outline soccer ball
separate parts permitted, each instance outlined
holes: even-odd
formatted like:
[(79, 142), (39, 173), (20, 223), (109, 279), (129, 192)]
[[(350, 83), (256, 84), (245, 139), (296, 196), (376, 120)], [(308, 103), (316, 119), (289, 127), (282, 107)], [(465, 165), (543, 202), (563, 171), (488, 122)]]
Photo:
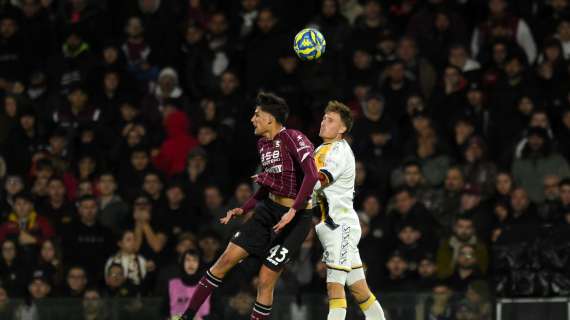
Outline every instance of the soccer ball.
[(301, 60), (315, 60), (320, 58), (325, 51), (326, 43), (324, 36), (317, 30), (312, 28), (307, 28), (302, 30), (295, 36), (294, 41), (294, 49), (296, 53)]

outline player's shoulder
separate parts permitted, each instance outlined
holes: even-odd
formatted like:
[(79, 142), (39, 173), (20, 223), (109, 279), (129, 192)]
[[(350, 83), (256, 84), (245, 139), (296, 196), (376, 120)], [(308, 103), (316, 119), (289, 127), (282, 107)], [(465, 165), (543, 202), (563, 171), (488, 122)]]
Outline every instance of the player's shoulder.
[(308, 145), (312, 147), (313, 146), (309, 139), (306, 136), (306, 135), (299, 131), (294, 129), (290, 129), (286, 128), (279, 133), (282, 140), (288, 139), (293, 140), (294, 144), (298, 144), (303, 146), (308, 144)]

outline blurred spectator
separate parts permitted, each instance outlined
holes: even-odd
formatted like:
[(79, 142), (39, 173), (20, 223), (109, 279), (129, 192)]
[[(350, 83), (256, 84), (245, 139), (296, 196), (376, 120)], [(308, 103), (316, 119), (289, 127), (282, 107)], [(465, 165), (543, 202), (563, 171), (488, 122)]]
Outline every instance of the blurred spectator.
[(404, 188), (396, 191), (394, 195), (395, 199), (395, 208), (389, 214), (389, 218), (390, 232), (395, 235), (401, 227), (407, 223), (411, 223), (417, 226), (423, 237), (425, 243), (429, 246), (433, 244), (436, 239), (435, 235), (437, 227), (436, 222), (424, 206), (418, 202), (415, 196), (410, 190)]
[(54, 231), (47, 219), (40, 215), (34, 210), (34, 206), (32, 198), (29, 193), (22, 191), (14, 196), (14, 211), (8, 215), (7, 219), (0, 227), (0, 241), (7, 239), (11, 239), (16, 240), (23, 252), (26, 261), (31, 261), (40, 243), (44, 240), (54, 236)]
[(161, 259), (164, 248), (168, 239), (162, 223), (159, 219), (158, 211), (154, 211), (151, 200), (146, 195), (140, 195), (135, 200), (133, 204), (133, 226), (135, 237), (135, 251), (139, 252), (148, 260), (151, 271), (154, 271), (156, 267), (156, 263)]
[(127, 280), (132, 282), (133, 285), (139, 288), (141, 287), (147, 274), (147, 269), (151, 266), (145, 258), (138, 253), (135, 236), (135, 232), (132, 230), (125, 230), (122, 234), (118, 244), (119, 249), (117, 253), (109, 258), (106, 263), (105, 268), (110, 273), (110, 266), (114, 264), (118, 264), (122, 266), (124, 275)]
[(98, 195), (97, 200), (99, 211), (97, 217), (100, 224), (109, 229), (116, 235), (120, 234), (122, 230), (126, 227), (129, 220), (129, 209), (127, 205), (120, 196), (116, 194), (117, 188), (117, 184), (115, 176), (110, 171), (99, 175), (97, 186)]
[(436, 84), (437, 78), (436, 80), (437, 75), (436, 71), (432, 65), (427, 60), (422, 57), (418, 51), (417, 45), (413, 38), (408, 37), (404, 37), (400, 39), (397, 50), (397, 56), (404, 64), (406, 72), (406, 76), (411, 80), (416, 82), (424, 98), (430, 99)]
[(556, 152), (552, 151), (550, 139), (547, 134), (546, 130), (536, 127), (530, 127), (527, 134), (528, 143), (523, 150), (523, 156), (519, 159), (515, 159), (513, 163), (513, 175), (516, 181), (528, 192), (530, 199), (534, 202), (538, 203), (543, 200), (544, 195), (541, 189), (542, 181), (546, 175), (552, 174), (562, 178), (569, 177), (569, 171), (567, 162)]
[(169, 176), (175, 175), (184, 171), (188, 153), (197, 145), (197, 141), (189, 133), (189, 121), (186, 115), (182, 112), (174, 112), (169, 114), (164, 120), (164, 124), (168, 137), (163, 143), (159, 152), (153, 159), (156, 168), (160, 170)]
[(438, 280), (437, 273), (438, 272), (434, 257), (432, 254), (427, 254), (420, 258), (419, 263), (417, 269), (418, 277), (417, 284), (419, 291), (431, 291), (436, 284)]
[(71, 223), (75, 213), (75, 209), (69, 201), (65, 184), (63, 178), (53, 177), (49, 179), (47, 186), (47, 192), (48, 196), (45, 200), (42, 205), (39, 206), (41, 214), (50, 220), (50, 222), (58, 234), (62, 234), (65, 228)]
[(68, 229), (61, 235), (65, 256), (65, 262), (81, 266), (87, 270), (94, 280), (100, 279), (105, 260), (112, 251), (113, 236), (111, 230), (99, 224), (97, 216), (99, 214), (96, 199), (95, 197), (86, 195), (77, 200), (78, 214), (78, 219), (69, 225)]
[(489, 320), (493, 318), (493, 307), (490, 300), (491, 298), (489, 285), (485, 282), (480, 280), (469, 283), (467, 291), (465, 296), (470, 305), (474, 307), (476, 313), (481, 320)]
[(0, 316), (4, 319), (13, 319), (14, 315), (14, 307), (11, 302), (10, 296), (5, 288), (1, 283), (0, 285)]
[(138, 145), (131, 149), (129, 158), (129, 162), (120, 172), (119, 179), (122, 183), (120, 190), (129, 200), (135, 197), (139, 191), (144, 181), (144, 177), (152, 168), (150, 162), (150, 155), (148, 150), (143, 146)]
[(395, 250), (398, 250), (408, 263), (409, 272), (413, 272), (417, 271), (420, 259), (427, 254), (433, 253), (434, 248), (427, 247), (427, 244), (422, 241), (422, 234), (414, 224), (403, 224), (398, 233), (398, 243)]
[(5, 217), (13, 210), (14, 200), (14, 195), (15, 195), (22, 191), (25, 187), (24, 181), (21, 176), (15, 175), (7, 175), (4, 180), (2, 192), (0, 194), (2, 194), (2, 199), (0, 199), (0, 220), (5, 220)]
[(82, 297), (84, 293), (88, 283), (87, 273), (85, 269), (81, 267), (77, 266), (72, 266), (67, 272), (65, 284), (62, 294), (63, 297), (78, 298)]
[(461, 202), (461, 194), (465, 185), (465, 181), (463, 173), (459, 167), (452, 167), (447, 170), (447, 172), (443, 188), (435, 197), (432, 207), (433, 214), (440, 227), (446, 230), (450, 230), (453, 222), (460, 208)]
[(559, 177), (554, 175), (549, 175), (544, 177), (543, 182), (543, 188), (544, 200), (537, 205), (537, 214), (542, 222), (546, 224), (561, 220), (558, 214), (560, 209), (559, 208), (561, 204), (560, 201), (560, 184), (561, 182)]
[(388, 272), (386, 278), (382, 281), (382, 285), (387, 291), (394, 292), (405, 292), (412, 289), (414, 285), (409, 268), (409, 264), (401, 254), (400, 252), (394, 251), (387, 260), (386, 264), (386, 268)]
[(140, 17), (134, 16), (126, 20), (125, 31), (126, 41), (120, 46), (126, 57), (128, 70), (138, 81), (145, 84), (155, 79), (158, 75), (158, 69), (156, 65), (158, 58), (157, 48), (149, 46), (145, 32), (147, 32)]
[(229, 303), (229, 311), (227, 315), (228, 318), (239, 320), (248, 320), (250, 317), (250, 311), (255, 301), (255, 297), (252, 293), (242, 290), (237, 293), (230, 298)]
[(42, 299), (49, 298), (52, 294), (52, 285), (42, 270), (37, 270), (32, 273), (31, 279), (27, 287), (27, 291), (29, 299), (29, 303), (19, 305), (16, 311), (16, 318), (25, 319), (31, 319), (35, 320), (41, 317), (54, 316), (54, 312), (44, 303), (42, 303)]
[(164, 185), (163, 178), (158, 172), (154, 171), (150, 171), (144, 174), (143, 181), (142, 190), (146, 196), (150, 199), (152, 206), (153, 211), (158, 212), (163, 208), (166, 201), (164, 194)]
[(437, 319), (435, 320), (451, 319), (452, 315), (453, 290), (446, 284), (442, 282), (438, 282), (432, 289), (432, 296), (430, 297), (426, 306), (426, 320)]
[(531, 202), (528, 194), (525, 189), (521, 187), (517, 187), (512, 191), (510, 203), (511, 207), (511, 213), (509, 218), (508, 223), (513, 225), (517, 225), (521, 224), (526, 225), (535, 226), (535, 227), (539, 224), (539, 220), (536, 214), (536, 210), (535, 206)]
[(198, 245), (201, 253), (201, 262), (203, 262), (205, 267), (209, 268), (215, 261), (221, 253), (222, 243), (221, 242), (220, 235), (215, 232), (216, 231), (206, 230), (200, 234), (199, 239)]
[(44, 240), (41, 246), (37, 263), (35, 269), (43, 270), (51, 279), (50, 283), (51, 282), (55, 287), (59, 287), (62, 283), (64, 275), (64, 269), (62, 249), (58, 242), (52, 239)]
[(476, 246), (469, 244), (462, 244), (458, 252), (457, 261), (454, 267), (453, 273), (447, 280), (452, 288), (457, 292), (463, 293), (467, 290), (469, 282), (476, 280), (482, 279), (481, 268), (478, 266), (483, 263), (477, 259)]
[[(169, 316), (181, 315), (186, 309), (190, 301), (190, 298), (195, 290), (201, 276), (200, 271), (202, 271), (199, 253), (194, 250), (188, 250), (180, 257), (179, 266), (181, 269), (181, 275), (179, 278), (175, 278), (169, 281), (169, 292), (168, 296)], [(210, 296), (208, 298), (198, 311), (197, 316), (204, 318), (210, 314)]]
[(480, 48), (484, 47), (495, 38), (501, 37), (505, 37), (518, 44), (524, 51), (529, 62), (532, 63), (536, 60), (537, 50), (535, 42), (528, 24), (522, 19), (511, 14), (508, 9), (508, 2), (504, 0), (491, 0), (489, 3), (489, 17), (477, 28), (473, 34), (471, 44), (471, 49), (475, 56), (479, 53)]
[(94, 288), (87, 288), (83, 294), (82, 309), (83, 312), (80, 319), (85, 320), (106, 320), (110, 319), (109, 311), (106, 309), (106, 305), (102, 299), (101, 294), (98, 289)]
[(138, 292), (137, 288), (133, 284), (131, 280), (127, 279), (126, 273), (122, 264), (113, 262), (105, 270), (105, 295), (112, 298), (115, 297), (123, 298), (135, 296)]
[(26, 40), (20, 30), (17, 18), (14, 14), (5, 14), (0, 20), (0, 59), (3, 63), (0, 63), (0, 78), (3, 79), (4, 90), (20, 81), (19, 85), (21, 86), (27, 75), (27, 68), (30, 64), (29, 50), (26, 47)]
[(486, 145), (481, 137), (473, 136), (466, 143), (463, 153), (463, 157), (465, 161), (464, 165), (462, 166), (462, 170), (464, 173), (466, 182), (476, 185), (481, 191), (483, 198), (487, 198), (491, 196), (497, 172), (495, 164), (488, 160), (487, 155)]
[(472, 246), (474, 258), (478, 265), (478, 270), (485, 274), (488, 268), (489, 260), (489, 255), (486, 245), (476, 235), (473, 220), (465, 217), (459, 217), (455, 223), (453, 229), (453, 235), (447, 239), (443, 240), (440, 245), (437, 254), (437, 264), (438, 274), (440, 278), (445, 278), (451, 276), (458, 264), (459, 257), (465, 245), (469, 245)]
[(0, 281), (4, 290), (12, 297), (22, 297), (25, 292), (25, 287), (28, 275), (26, 268), (26, 264), (22, 261), (17, 244), (14, 240), (7, 239), (3, 241), (2, 240), (0, 266)]

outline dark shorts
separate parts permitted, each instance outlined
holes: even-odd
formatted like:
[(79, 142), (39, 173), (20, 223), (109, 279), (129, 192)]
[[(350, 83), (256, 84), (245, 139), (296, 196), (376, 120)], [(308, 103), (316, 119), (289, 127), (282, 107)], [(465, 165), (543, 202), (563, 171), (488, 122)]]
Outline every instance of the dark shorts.
[(297, 255), (302, 244), (313, 226), (312, 219), (312, 214), (310, 210), (301, 210), (297, 211), (295, 218), (276, 235), (272, 228), (280, 221), (281, 217), (290, 209), (267, 199), (257, 203), (254, 215), (234, 235), (230, 241), (235, 244), (246, 250), (249, 254), (263, 259), (263, 264), (274, 271), (278, 271), (282, 269), (284, 265)]

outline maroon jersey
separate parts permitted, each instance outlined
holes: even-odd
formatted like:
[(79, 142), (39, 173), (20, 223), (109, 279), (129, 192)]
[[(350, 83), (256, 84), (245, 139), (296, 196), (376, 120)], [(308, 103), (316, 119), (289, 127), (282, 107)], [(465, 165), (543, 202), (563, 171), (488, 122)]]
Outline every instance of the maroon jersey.
[(270, 192), (276, 195), (292, 198), (296, 198), (300, 188), (304, 176), (301, 164), (305, 160), (313, 161), (313, 155), (314, 147), (304, 134), (296, 130), (288, 129), (284, 128), (271, 140), (264, 138), (259, 139), (257, 145), (261, 160), (263, 172), (258, 175), (256, 182), (263, 186)]

